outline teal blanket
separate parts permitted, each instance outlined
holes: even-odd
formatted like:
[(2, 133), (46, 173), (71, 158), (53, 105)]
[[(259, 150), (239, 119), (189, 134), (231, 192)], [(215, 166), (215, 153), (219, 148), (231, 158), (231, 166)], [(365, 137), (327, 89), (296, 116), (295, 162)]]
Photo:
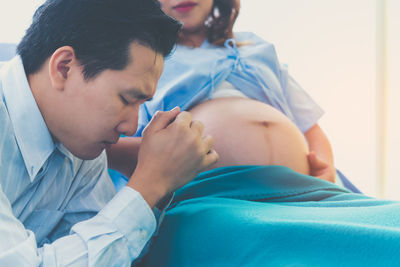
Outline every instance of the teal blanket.
[(171, 206), (167, 212), (162, 225), (146, 257), (140, 262), (138, 266), (368, 266), (400, 266), (400, 202), (381, 200), (354, 193), (328, 182), (296, 173), (285, 167), (273, 166), (239, 166), (222, 168), (203, 173), (192, 182), (178, 191)]

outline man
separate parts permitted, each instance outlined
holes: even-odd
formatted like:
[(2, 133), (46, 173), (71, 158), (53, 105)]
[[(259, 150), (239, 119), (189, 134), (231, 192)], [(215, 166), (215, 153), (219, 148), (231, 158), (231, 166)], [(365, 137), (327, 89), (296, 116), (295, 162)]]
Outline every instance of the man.
[(108, 175), (104, 149), (116, 142), (121, 134), (132, 135), (136, 131), (138, 106), (153, 96), (163, 65), (163, 57), (169, 54), (176, 40), (180, 24), (163, 14), (155, 0), (48, 0), (34, 15), (32, 24), (17, 49), (19, 55), (2, 67), (0, 77), (0, 182), (0, 266), (56, 266), (60, 265), (95, 266), (128, 266), (140, 253), (155, 230), (157, 222), (152, 210), (167, 201), (172, 192), (192, 179), (197, 173), (215, 162), (218, 156), (212, 148), (213, 140), (210, 136), (202, 137), (203, 125), (184, 112), (180, 113), (178, 108), (157, 114), (144, 133), (136, 169), (126, 187), (116, 194)]

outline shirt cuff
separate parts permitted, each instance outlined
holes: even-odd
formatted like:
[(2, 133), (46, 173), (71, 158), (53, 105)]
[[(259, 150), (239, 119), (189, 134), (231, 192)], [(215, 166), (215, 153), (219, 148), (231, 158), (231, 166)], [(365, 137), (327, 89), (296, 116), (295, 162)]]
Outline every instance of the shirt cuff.
[(156, 219), (151, 209), (148, 204), (143, 198), (140, 193), (130, 187), (125, 186), (114, 197), (99, 213), (101, 215), (109, 219), (125, 236), (129, 241), (129, 243), (133, 242), (136, 243), (139, 239), (145, 243), (150, 239), (156, 228)]
[(168, 197), (164, 197), (163, 201), (156, 206), (153, 210), (157, 223), (157, 227), (156, 231), (154, 235), (157, 235), (159, 228), (164, 218), (164, 217), (166, 210), (170, 205), (175, 195), (175, 193), (171, 193)]
[[(72, 228), (72, 232), (78, 233), (81, 238), (87, 243), (101, 236), (120, 233), (120, 235), (126, 238), (128, 248), (132, 258), (136, 258), (140, 253), (153, 234), (156, 228), (156, 219), (150, 207), (140, 194), (140, 193), (129, 187), (126, 186), (121, 189), (105, 207), (94, 217), (90, 220), (78, 223)], [(95, 243), (101, 242), (97, 239)]]
[[(166, 210), (170, 205), (175, 195), (175, 193), (171, 193), (171, 194), (163, 198), (163, 200), (159, 203), (157, 205), (153, 210), (155, 217), (157, 221), (157, 227), (155, 232), (153, 236), (153, 238), (158, 235), (159, 230), (162, 222), (163, 221)], [(141, 255), (137, 258), (138, 262), (145, 255), (148, 251), (153, 240), (152, 238), (146, 245), (142, 251)]]

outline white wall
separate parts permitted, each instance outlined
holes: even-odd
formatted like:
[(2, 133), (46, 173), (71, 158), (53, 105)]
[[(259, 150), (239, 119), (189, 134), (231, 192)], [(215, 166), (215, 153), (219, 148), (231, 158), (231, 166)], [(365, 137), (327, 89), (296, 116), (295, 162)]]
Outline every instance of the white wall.
[(0, 42), (7, 43), (16, 43), (22, 38), (27, 27), (30, 25), (33, 14), (37, 7), (45, 1), (43, 0), (0, 0)]
[(400, 19), (399, 15), (400, 11), (400, 0), (387, 0), (386, 22), (387, 28), (386, 61), (386, 75), (388, 94), (387, 100), (388, 128), (387, 167), (388, 178), (385, 185), (385, 192), (387, 197), (393, 199), (400, 199), (400, 158), (399, 154), (400, 150), (400, 118), (399, 120), (400, 109), (400, 54), (399, 50), (400, 46)]

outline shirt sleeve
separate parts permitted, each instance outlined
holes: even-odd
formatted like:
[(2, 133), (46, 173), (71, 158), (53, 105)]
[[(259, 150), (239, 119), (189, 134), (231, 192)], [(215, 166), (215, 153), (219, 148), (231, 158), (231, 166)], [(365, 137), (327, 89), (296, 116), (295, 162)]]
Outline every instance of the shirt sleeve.
[(290, 109), (295, 120), (296, 124), (303, 133), (307, 132), (311, 127), (315, 125), (325, 112), (323, 110), (309, 95), (295, 80), (288, 72), (287, 67), (282, 66), (281, 70), (282, 80), (282, 87), (288, 103)]
[(0, 189), (0, 234), (2, 241), (0, 245), (0, 266), (126, 266), (130, 266), (132, 261), (138, 257), (155, 230), (156, 226), (155, 216), (147, 203), (138, 192), (128, 187), (124, 187), (114, 196), (98, 214), (90, 219), (78, 223), (73, 226), (69, 234), (38, 247), (33, 232), (25, 228), (23, 224), (13, 215), (11, 205), (4, 193)]
[(40, 255), (37, 253), (36, 242), (33, 232), (26, 230), (21, 222), (13, 215), (11, 206), (7, 198), (3, 192), (0, 185), (0, 234), (1, 238), (0, 247), (0, 266), (38, 266), (40, 263)]

